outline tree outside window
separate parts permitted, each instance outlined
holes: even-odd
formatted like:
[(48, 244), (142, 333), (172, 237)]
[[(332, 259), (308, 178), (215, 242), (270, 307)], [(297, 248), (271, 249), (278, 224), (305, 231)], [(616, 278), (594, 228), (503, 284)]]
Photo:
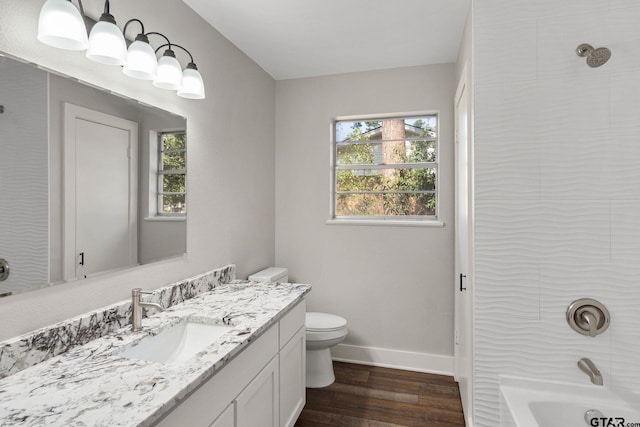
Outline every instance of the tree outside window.
[(364, 120), (336, 121), (335, 145), (335, 217), (363, 218), (435, 218), (437, 213), (437, 114), (423, 116)]

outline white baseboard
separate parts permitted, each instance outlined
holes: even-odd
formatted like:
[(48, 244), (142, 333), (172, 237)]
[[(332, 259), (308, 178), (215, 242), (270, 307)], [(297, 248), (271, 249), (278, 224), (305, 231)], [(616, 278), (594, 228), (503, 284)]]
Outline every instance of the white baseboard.
[(453, 357), (423, 353), (393, 350), (389, 349), (340, 344), (335, 347), (331, 348), (332, 358), (336, 361), (384, 367), (453, 376)]

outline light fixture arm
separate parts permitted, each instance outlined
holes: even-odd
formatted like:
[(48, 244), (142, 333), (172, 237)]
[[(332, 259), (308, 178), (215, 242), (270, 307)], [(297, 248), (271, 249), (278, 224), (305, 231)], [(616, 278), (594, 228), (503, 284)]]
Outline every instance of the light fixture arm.
[[(171, 50), (172, 43), (170, 41), (164, 34), (157, 32), (149, 32), (145, 34), (146, 36), (153, 35), (158, 35), (162, 37), (166, 40), (167, 43), (162, 45), (163, 46), (168, 46), (169, 50)], [(155, 50), (156, 54), (160, 48), (159, 48)]]
[(197, 68), (194, 62), (193, 56), (191, 54), (187, 49), (182, 46), (175, 44), (168, 43), (166, 44), (160, 45), (156, 50), (156, 55), (158, 51), (159, 50), (164, 47), (168, 46), (170, 50), (172, 46), (175, 47), (179, 48), (186, 52), (189, 56), (190, 57), (190, 61), (188, 65), (187, 64), (187, 68), (196, 69), (197, 71)]
[(126, 32), (127, 28), (132, 22), (136, 22), (140, 24), (141, 30), (140, 34), (145, 34), (144, 25), (142, 21), (136, 18), (132, 18), (126, 22), (123, 29), (123, 33), (125, 36), (126, 38)]
[(142, 21), (136, 18), (131, 19), (125, 23), (123, 30), (123, 34), (126, 40), (126, 33), (128, 25), (133, 22), (136, 22), (140, 24), (141, 30), (140, 32), (135, 38), (136, 41), (141, 41), (147, 43), (149, 43), (148, 37), (145, 33), (144, 25)]

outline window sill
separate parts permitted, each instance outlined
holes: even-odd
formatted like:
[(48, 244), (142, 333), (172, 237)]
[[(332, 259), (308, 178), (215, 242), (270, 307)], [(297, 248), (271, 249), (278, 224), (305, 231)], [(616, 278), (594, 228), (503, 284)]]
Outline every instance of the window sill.
[(145, 221), (154, 222), (177, 222), (186, 221), (186, 216), (151, 216), (143, 218)]
[(369, 219), (371, 220), (363, 219), (330, 219), (325, 221), (327, 225), (341, 225), (364, 226), (397, 226), (420, 227), (429, 227), (442, 228), (445, 226), (444, 222), (436, 220), (393, 220)]

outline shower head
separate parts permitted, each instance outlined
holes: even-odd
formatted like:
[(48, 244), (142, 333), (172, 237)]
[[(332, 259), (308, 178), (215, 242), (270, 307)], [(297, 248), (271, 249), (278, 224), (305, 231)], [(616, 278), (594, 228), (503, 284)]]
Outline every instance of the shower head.
[(580, 45), (576, 48), (576, 52), (578, 56), (582, 57), (586, 57), (586, 61), (588, 66), (592, 68), (596, 68), (603, 65), (610, 59), (611, 55), (611, 51), (607, 48), (603, 47), (595, 49), (590, 45), (585, 43)]

